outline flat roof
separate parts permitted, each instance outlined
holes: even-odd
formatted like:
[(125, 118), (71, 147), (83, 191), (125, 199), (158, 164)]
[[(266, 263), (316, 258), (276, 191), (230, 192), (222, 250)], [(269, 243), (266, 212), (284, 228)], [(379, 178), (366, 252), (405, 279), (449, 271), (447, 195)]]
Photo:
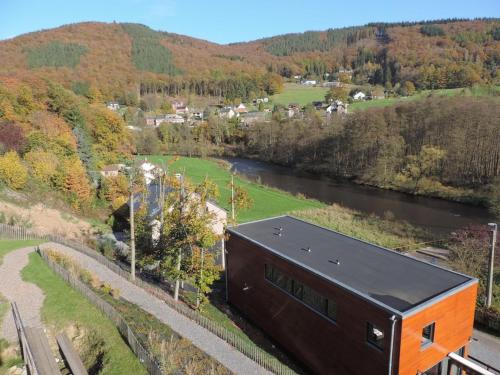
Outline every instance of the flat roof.
[(252, 222), (228, 228), (228, 232), (244, 237), (271, 252), (361, 296), (394, 312), (398, 312), (402, 315), (433, 299), (447, 294), (469, 283), (476, 282), (475, 279), (416, 259), (411, 257), (319, 226), (290, 216), (279, 217)]

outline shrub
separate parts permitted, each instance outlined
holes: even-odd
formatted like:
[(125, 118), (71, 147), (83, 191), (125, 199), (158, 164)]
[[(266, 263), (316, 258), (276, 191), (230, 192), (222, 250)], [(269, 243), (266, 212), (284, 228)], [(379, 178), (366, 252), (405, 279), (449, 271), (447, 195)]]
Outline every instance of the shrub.
[(17, 152), (13, 151), (9, 151), (4, 155), (0, 157), (0, 181), (6, 184), (9, 188), (16, 189), (22, 189), (26, 184), (28, 177), (28, 173), (27, 169), (22, 162)]
[(111, 288), (110, 294), (113, 298), (118, 299), (120, 298), (120, 293), (121, 293), (119, 289), (117, 288), (113, 288), (112, 290)]
[(102, 369), (104, 364), (105, 356), (107, 351), (104, 339), (95, 330), (91, 330), (86, 333), (82, 342), (80, 355), (83, 363), (89, 374), (98, 374)]

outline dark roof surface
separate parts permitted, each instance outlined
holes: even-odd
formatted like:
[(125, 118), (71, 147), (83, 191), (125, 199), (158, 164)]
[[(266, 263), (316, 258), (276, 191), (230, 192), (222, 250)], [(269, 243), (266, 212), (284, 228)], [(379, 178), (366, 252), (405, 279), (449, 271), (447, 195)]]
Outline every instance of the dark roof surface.
[[(343, 286), (402, 313), (426, 301), (474, 279), (432, 265), (381, 247), (287, 216), (253, 222), (229, 228), (230, 232), (241, 235), (257, 243), (280, 256), (309, 270), (333, 282)], [(278, 235), (281, 229), (282, 236)], [(336, 264), (337, 259), (341, 264)]]

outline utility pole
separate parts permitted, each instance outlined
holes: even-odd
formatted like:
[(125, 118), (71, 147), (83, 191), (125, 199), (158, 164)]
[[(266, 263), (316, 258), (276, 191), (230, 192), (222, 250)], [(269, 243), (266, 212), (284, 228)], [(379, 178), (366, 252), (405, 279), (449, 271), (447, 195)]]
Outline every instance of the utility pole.
[(231, 178), (231, 205), (232, 217), (233, 225), (235, 222), (235, 205), (234, 186), (234, 176), (232, 173)]
[(135, 279), (135, 263), (136, 259), (135, 246), (135, 234), (134, 211), (134, 196), (133, 179), (134, 179), (133, 175), (133, 171), (131, 169), (130, 174), (130, 211), (129, 209), (130, 215), (130, 237), (131, 259), (131, 280), (134, 281)]
[(497, 231), (498, 227), (496, 223), (489, 223), (488, 226), (490, 227), (492, 234), (489, 256), (488, 273), (487, 296), (486, 303), (487, 308), (491, 307), (492, 299), (493, 282), (494, 272), (494, 258), (495, 246), (497, 238)]
[[(201, 248), (201, 258), (200, 277), (200, 285), (202, 282), (203, 276), (204, 258), (204, 248)], [(198, 287), (197, 292), (196, 307), (198, 308), (200, 305), (200, 290)]]
[[(182, 174), (181, 177), (180, 201), (180, 211), (181, 215), (180, 219), (181, 221), (184, 219), (182, 218), (184, 199), (184, 174)], [(179, 297), (180, 281), (180, 279), (178, 275), (175, 282), (174, 297), (174, 301), (178, 301)], [(177, 264), (176, 266), (177, 272), (180, 272), (181, 267), (182, 255), (182, 249), (180, 248), (179, 247), (178, 252)], [(181, 223), (182, 226), (182, 222)]]

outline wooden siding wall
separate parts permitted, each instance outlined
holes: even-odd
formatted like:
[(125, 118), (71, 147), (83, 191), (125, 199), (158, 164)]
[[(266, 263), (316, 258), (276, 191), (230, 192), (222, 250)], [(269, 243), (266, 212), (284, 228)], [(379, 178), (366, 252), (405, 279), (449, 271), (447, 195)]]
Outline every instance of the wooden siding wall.
[[(467, 346), (472, 335), (477, 288), (477, 283), (407, 318), (403, 319), (398, 375), (414, 375), (419, 371), (423, 372), (440, 362), (448, 353), (456, 351), (462, 347)], [(435, 321), (434, 343), (426, 348), (421, 348), (422, 328)]]
[[(252, 243), (235, 235), (231, 235), (227, 243), (227, 262), (229, 302), (260, 327), (296, 358), (317, 374), (382, 375), (388, 374), (388, 358), (390, 339), (390, 319), (391, 314), (349, 292), (342, 289), (280, 258)], [(323, 295), (334, 300), (337, 304), (337, 323), (333, 323), (307, 307), (270, 283), (265, 278), (265, 263), (276, 267), (295, 279), (304, 283)], [(368, 321), (385, 330), (385, 350), (381, 351), (366, 342), (366, 327)], [(399, 336), (399, 325), (396, 330), (396, 337)], [(397, 362), (397, 348), (395, 348), (395, 361)]]

